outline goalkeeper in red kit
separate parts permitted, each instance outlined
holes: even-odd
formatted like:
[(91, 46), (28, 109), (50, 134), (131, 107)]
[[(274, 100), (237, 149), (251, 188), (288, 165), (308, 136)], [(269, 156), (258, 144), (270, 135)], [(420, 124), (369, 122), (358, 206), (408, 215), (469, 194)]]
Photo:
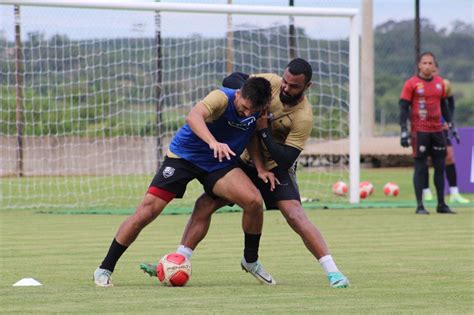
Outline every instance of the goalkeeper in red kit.
[[(414, 172), (413, 181), (417, 204), (416, 214), (430, 214), (423, 206), (422, 192), (425, 184), (427, 157), (431, 156), (435, 171), (434, 178), (438, 202), (437, 213), (456, 214), (446, 204), (444, 198), (444, 179), (446, 150), (447, 144), (441, 121), (441, 115), (448, 125), (450, 132), (459, 144), (459, 137), (452, 123), (451, 116), (446, 99), (445, 85), (441, 77), (432, 75), (436, 62), (434, 54), (426, 52), (418, 57), (418, 74), (412, 77), (405, 82), (399, 101), (400, 108), (401, 144), (404, 148), (412, 145), (414, 161)], [(407, 122), (410, 118), (411, 131), (409, 135)]]

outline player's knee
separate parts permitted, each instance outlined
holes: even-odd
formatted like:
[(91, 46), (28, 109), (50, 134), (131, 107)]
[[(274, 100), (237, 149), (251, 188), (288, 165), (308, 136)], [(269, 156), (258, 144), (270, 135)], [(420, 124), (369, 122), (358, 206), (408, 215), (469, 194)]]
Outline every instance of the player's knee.
[(206, 196), (207, 197), (199, 197), (196, 201), (194, 206), (193, 215), (195, 217), (207, 217), (212, 215), (220, 206), (220, 205), (217, 200), (211, 198)]
[(162, 209), (157, 202), (153, 199), (149, 198), (145, 198), (139, 206), (133, 216), (133, 222), (136, 228), (141, 229), (150, 223), (160, 214)]
[(247, 197), (245, 201), (242, 205), (245, 211), (250, 212), (263, 211), (263, 201), (259, 193), (256, 194), (252, 194)]
[(296, 231), (300, 230), (302, 227), (307, 221), (308, 220), (306, 215), (304, 211), (301, 207), (297, 206), (293, 206), (293, 207), (285, 211), (285, 217), (288, 224)]

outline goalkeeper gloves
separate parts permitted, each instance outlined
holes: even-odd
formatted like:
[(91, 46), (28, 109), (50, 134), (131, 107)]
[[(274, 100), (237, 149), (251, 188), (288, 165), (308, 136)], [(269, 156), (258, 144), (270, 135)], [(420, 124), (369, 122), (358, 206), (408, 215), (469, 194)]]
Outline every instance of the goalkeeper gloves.
[(407, 129), (403, 128), (402, 127), (400, 143), (402, 147), (409, 147), (410, 145), (409, 141), (409, 137)]
[(457, 144), (460, 144), (460, 138), (458, 133), (456, 129), (452, 123), (448, 123), (448, 126), (451, 134), (451, 138), (454, 138), (456, 140)]

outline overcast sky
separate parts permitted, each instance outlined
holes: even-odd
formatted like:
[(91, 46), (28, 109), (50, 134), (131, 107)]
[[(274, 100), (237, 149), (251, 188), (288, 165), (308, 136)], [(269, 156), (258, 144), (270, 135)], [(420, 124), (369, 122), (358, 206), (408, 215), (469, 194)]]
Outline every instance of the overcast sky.
[[(49, 36), (58, 33), (66, 34), (72, 38), (86, 38), (108, 36), (116, 37), (131, 36), (152, 36), (154, 32), (154, 13), (116, 11), (88, 10), (42, 9), (27, 7), (22, 8), (22, 29), (24, 34), (33, 31), (40, 31)], [(442, 27), (450, 29), (453, 21), (460, 20), (466, 23), (473, 23), (474, 17), (474, 0), (420, 0), (421, 12), (421, 17), (429, 19), (438, 29)], [(163, 15), (162, 30), (165, 36), (189, 34), (194, 32), (209, 36), (222, 35), (225, 31), (226, 19), (224, 15), (211, 19), (206, 15), (175, 14), (167, 13)], [(414, 0), (373, 0), (374, 26), (390, 20), (400, 21), (414, 18)], [(306, 27), (307, 33), (315, 32), (317, 36), (329, 38), (343, 36), (347, 33), (349, 23), (343, 19), (330, 20), (326, 19), (310, 20), (299, 16), (296, 23)], [(294, 0), (295, 6), (361, 8), (362, 0)], [(13, 19), (12, 6), (0, 5), (0, 30), (8, 39), (13, 39)], [(256, 18), (248, 16), (234, 16), (234, 24), (268, 25), (274, 23), (287, 23), (288, 19), (284, 17), (270, 18), (262, 17)], [(289, 0), (232, 0), (233, 4), (275, 5), (284, 6), (288, 5)], [(228, 0), (204, 0), (196, 1), (174, 0), (167, 0), (161, 2), (202, 3), (209, 3), (226, 4)], [(134, 0), (130, 2), (154, 2), (151, 0)], [(98, 0), (90, 0), (91, 3)]]

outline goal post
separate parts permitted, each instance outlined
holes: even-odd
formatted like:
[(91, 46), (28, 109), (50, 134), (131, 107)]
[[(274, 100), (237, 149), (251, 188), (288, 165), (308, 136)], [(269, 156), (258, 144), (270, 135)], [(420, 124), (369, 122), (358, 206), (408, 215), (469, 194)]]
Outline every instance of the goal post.
[[(334, 202), (330, 185), (337, 180), (348, 181), (350, 189), (349, 198), (337, 202), (358, 203), (360, 170), (359, 133), (359, 15), (358, 9), (173, 3), (155, 2), (118, 2), (0, 0), (0, 66), (1, 74), (0, 103), (0, 180), (2, 191), (1, 208), (22, 208), (129, 209), (135, 207), (150, 181), (170, 140), (184, 121), (185, 116), (192, 106), (209, 92), (218, 87), (229, 70), (251, 73), (271, 72), (281, 75), (290, 58), (290, 48), (313, 65), (313, 84), (306, 94), (313, 107), (314, 125), (311, 137), (300, 159), (298, 183), (303, 198), (327, 203)], [(178, 206), (190, 207), (201, 190), (198, 184), (192, 184), (183, 201), (172, 202)], [(289, 47), (288, 22), (290, 18), (294, 29), (291, 35), (296, 47)], [(15, 24), (21, 29), (21, 45), (15, 44)], [(22, 86), (21, 106), (17, 107), (18, 81)], [(17, 108), (21, 108), (21, 123), (16, 122)], [(16, 18), (14, 7), (21, 8)], [(18, 144), (19, 140), (22, 145), (20, 158)], [(16, 131), (19, 125), (22, 129), (21, 135)], [(21, 177), (17, 166), (22, 164)], [(16, 53), (20, 45), (21, 54)]]

